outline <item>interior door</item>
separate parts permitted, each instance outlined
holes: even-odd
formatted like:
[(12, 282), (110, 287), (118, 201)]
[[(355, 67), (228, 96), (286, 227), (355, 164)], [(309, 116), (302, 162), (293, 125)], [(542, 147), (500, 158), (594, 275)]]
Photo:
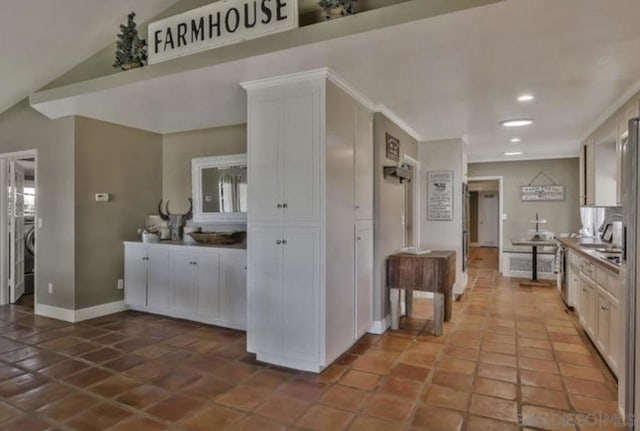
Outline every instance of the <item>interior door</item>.
[(482, 246), (495, 247), (498, 245), (498, 228), (499, 222), (498, 217), (499, 207), (498, 192), (483, 192), (479, 193), (478, 210), (479, 223), (478, 236), (479, 244)]
[(9, 197), (10, 201), (9, 205), (10, 209), (9, 226), (10, 256), (9, 276), (10, 298), (10, 303), (16, 303), (24, 293), (24, 238), (25, 234), (24, 229), (24, 168), (16, 161), (10, 161), (10, 190)]

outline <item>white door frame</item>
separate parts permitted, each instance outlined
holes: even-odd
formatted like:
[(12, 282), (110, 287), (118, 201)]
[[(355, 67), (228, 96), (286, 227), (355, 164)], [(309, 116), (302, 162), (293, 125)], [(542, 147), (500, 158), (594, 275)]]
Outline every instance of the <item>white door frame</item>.
[[(420, 161), (406, 154), (403, 154), (403, 162), (413, 167), (413, 177), (411, 180), (413, 183), (413, 192), (414, 196), (413, 207), (414, 216), (413, 225), (413, 231), (414, 239), (413, 243), (415, 247), (420, 247), (421, 243), (420, 228), (420, 187)], [(407, 206), (403, 204), (403, 223), (404, 221), (404, 209)], [(405, 248), (408, 245), (404, 244)]]
[(468, 177), (468, 183), (478, 181), (498, 181), (499, 205), (498, 213), (499, 223), (499, 228), (498, 251), (499, 255), (498, 258), (498, 262), (499, 266), (498, 270), (502, 275), (503, 269), (503, 244), (504, 240), (503, 231), (503, 219), (504, 215), (503, 198), (503, 176), (482, 176), (478, 177)]
[(38, 265), (38, 241), (39, 221), (38, 214), (39, 210), (38, 201), (38, 184), (39, 180), (38, 171), (38, 150), (30, 150), (0, 154), (0, 244), (4, 244), (0, 248), (0, 305), (4, 305), (9, 304), (9, 294), (8, 275), (9, 264), (8, 241), (8, 216), (7, 212), (8, 186), (6, 182), (8, 178), (8, 162), (12, 160), (18, 160), (30, 158), (34, 158), (36, 201), (34, 219), (35, 244), (34, 269), (36, 275), (34, 278), (34, 305), (38, 303), (37, 298), (38, 287), (37, 283)]

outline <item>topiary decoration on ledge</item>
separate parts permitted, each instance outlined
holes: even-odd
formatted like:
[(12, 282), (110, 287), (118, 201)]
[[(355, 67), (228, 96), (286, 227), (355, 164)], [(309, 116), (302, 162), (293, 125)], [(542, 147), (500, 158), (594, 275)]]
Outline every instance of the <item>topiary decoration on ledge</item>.
[(134, 20), (136, 13), (132, 11), (128, 16), (127, 25), (120, 25), (120, 33), (117, 35), (118, 39), (116, 45), (116, 59), (113, 65), (114, 68), (119, 68), (123, 70), (128, 70), (146, 65), (147, 57), (147, 44), (145, 40), (140, 39), (136, 24)]
[(356, 13), (357, 0), (319, 0), (318, 4), (321, 7), (323, 16), (327, 19), (331, 19), (335, 17), (340, 16), (352, 15)]

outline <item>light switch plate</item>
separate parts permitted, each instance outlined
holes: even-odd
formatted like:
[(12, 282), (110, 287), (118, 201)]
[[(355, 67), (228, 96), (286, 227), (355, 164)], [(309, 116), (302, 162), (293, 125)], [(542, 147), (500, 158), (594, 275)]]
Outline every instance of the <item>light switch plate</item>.
[(110, 197), (109, 193), (96, 193), (95, 198), (96, 202), (108, 202), (110, 201)]

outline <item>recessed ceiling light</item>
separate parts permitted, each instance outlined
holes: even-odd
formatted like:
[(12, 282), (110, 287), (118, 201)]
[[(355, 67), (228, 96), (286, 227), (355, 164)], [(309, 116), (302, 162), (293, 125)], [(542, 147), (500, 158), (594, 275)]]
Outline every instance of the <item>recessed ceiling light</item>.
[(521, 142), (521, 139), (516, 137), (513, 138), (509, 140), (511, 141), (509, 142), (513, 143), (517, 143)]
[(533, 120), (529, 119), (516, 119), (512, 120), (509, 120), (503, 121), (500, 123), (502, 126), (511, 128), (514, 127), (520, 127), (527, 126), (533, 124)]
[(521, 151), (515, 151), (513, 152), (505, 152), (504, 155), (507, 156), (517, 156), (525, 154)]
[(534, 100), (536, 98), (531, 94), (524, 94), (520, 96), (516, 99), (520, 102), (529, 102)]

